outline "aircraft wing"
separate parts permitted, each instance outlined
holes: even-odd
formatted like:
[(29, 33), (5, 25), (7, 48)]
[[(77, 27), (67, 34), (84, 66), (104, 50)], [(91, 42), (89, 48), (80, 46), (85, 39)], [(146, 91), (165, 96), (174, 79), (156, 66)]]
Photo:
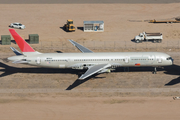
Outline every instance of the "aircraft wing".
[(94, 66), (90, 68), (82, 75), (81, 76), (79, 79), (81, 80), (85, 79), (90, 76), (97, 73), (102, 70), (107, 68), (111, 66), (110, 64), (97, 64), (99, 65), (94, 65)]
[(22, 54), (17, 50), (13, 47), (10, 47), (13, 52), (17, 55), (24, 55)]
[(77, 43), (72, 40), (69, 40), (74, 46), (78, 48), (81, 52), (86, 53), (94, 53), (92, 51), (87, 48), (86, 48), (83, 46)]

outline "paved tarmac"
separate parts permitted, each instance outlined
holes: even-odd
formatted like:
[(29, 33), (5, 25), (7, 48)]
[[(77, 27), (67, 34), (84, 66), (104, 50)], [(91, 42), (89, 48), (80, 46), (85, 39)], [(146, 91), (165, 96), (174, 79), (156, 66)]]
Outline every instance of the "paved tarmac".
[(0, 3), (1, 4), (100, 4), (121, 3), (136, 4), (155, 4), (166, 3), (164, 4), (171, 3), (179, 3), (180, 1), (180, 0), (1, 0)]

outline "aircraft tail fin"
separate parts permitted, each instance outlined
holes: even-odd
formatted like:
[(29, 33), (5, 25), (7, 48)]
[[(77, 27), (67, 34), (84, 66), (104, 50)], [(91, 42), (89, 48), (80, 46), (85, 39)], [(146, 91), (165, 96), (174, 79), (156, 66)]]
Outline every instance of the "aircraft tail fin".
[(9, 29), (10, 32), (14, 39), (18, 45), (20, 49), (23, 53), (26, 52), (35, 52), (35, 51), (23, 38), (13, 29)]

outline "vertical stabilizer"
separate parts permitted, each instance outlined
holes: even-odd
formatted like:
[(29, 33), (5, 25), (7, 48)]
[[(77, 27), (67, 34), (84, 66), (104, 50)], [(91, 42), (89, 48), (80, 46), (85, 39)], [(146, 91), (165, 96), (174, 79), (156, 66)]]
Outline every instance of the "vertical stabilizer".
[(16, 42), (23, 53), (26, 52), (35, 52), (35, 51), (23, 38), (13, 29), (9, 29), (10, 32)]

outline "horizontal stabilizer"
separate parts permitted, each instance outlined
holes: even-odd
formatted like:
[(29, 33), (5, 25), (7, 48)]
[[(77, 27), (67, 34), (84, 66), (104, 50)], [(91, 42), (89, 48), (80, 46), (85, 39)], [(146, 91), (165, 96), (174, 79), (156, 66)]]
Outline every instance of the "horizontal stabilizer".
[(85, 47), (73, 41), (74, 40), (69, 40), (74, 46), (78, 48), (81, 52), (86, 53), (94, 53), (92, 51)]
[(13, 52), (17, 55), (24, 55), (22, 54), (18, 51), (18, 50), (13, 47), (10, 47)]
[(28, 61), (18, 60), (11, 63), (16, 63), (14, 64), (19, 63), (28, 63)]

